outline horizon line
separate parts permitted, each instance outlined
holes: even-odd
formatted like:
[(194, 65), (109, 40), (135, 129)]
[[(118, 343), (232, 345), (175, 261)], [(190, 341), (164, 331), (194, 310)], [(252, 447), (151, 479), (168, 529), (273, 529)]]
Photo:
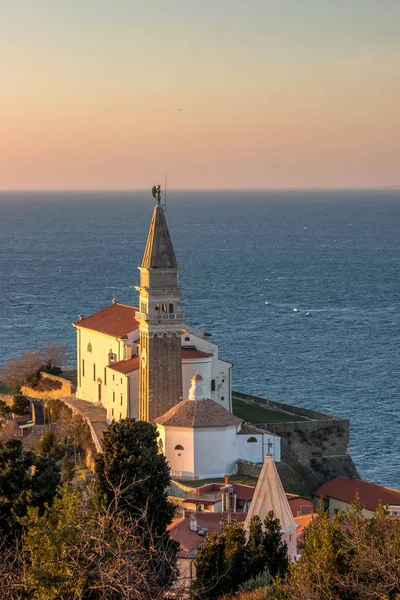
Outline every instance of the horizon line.
[[(252, 187), (248, 186), (228, 187), (172, 188), (174, 187), (167, 188), (169, 192), (223, 192), (246, 191), (262, 192), (265, 191), (315, 191), (324, 190), (329, 191), (346, 190), (393, 190), (400, 189), (400, 184), (394, 184), (392, 185), (360, 186), (298, 186)], [(55, 192), (78, 193), (115, 192), (144, 192), (151, 191), (151, 186), (147, 187), (131, 188), (0, 188), (0, 193), (51, 193)]]

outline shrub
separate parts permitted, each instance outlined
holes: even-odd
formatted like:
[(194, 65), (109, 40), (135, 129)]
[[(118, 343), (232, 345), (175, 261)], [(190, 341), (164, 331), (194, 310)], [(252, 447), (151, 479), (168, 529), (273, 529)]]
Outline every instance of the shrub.
[(18, 394), (13, 397), (13, 403), (11, 407), (11, 412), (15, 413), (13, 414), (21, 415), (25, 414), (29, 411), (30, 405), (29, 401), (26, 397), (21, 394)]

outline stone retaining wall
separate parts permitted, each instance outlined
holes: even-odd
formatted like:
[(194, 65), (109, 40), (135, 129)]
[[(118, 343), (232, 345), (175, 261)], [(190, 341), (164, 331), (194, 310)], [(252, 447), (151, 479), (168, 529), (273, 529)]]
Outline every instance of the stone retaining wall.
[(56, 381), (60, 383), (62, 387), (52, 390), (40, 391), (34, 388), (26, 386), (21, 386), (21, 393), (29, 397), (42, 400), (47, 399), (59, 399), (66, 396), (70, 396), (75, 392), (75, 388), (72, 383), (68, 380), (61, 377), (46, 373), (42, 373), (41, 380), (45, 380)]

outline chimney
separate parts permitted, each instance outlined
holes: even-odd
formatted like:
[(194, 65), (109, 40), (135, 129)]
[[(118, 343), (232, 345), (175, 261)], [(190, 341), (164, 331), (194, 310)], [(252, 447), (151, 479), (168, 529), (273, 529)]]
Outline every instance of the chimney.
[(226, 474), (224, 476), (224, 483), (226, 486), (229, 482), (229, 476), (230, 475)]
[(191, 515), (189, 519), (189, 526), (191, 531), (197, 532), (197, 519), (195, 515)]

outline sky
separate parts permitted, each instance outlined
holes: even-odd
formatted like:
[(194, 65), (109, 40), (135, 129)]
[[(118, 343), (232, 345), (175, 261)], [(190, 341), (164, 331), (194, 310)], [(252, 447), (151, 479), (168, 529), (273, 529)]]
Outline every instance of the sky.
[(143, 189), (162, 182), (166, 171), (171, 189), (311, 187), (359, 187), (400, 185), (400, 0), (0, 0), (0, 189)]

